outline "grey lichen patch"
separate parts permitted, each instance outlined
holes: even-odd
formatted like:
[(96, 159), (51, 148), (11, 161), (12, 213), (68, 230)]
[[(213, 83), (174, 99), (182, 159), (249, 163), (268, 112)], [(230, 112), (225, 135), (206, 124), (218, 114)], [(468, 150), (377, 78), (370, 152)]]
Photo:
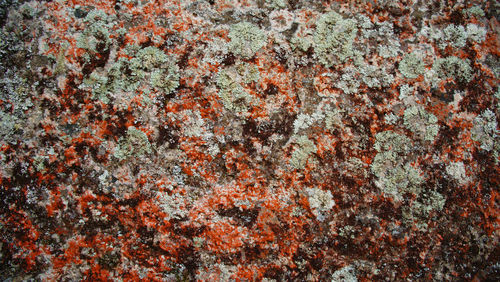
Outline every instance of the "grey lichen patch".
[(473, 6), (471, 7), (463, 10), (463, 13), (469, 16), (484, 17), (485, 15), (485, 13), (480, 6)]
[(314, 49), (320, 63), (329, 68), (335, 64), (345, 62), (354, 55), (353, 44), (357, 34), (358, 29), (356, 20), (351, 18), (347, 19), (333, 11), (321, 16), (317, 22), (317, 27), (314, 36)]
[(471, 130), (471, 138), (475, 141), (481, 144), (480, 148), (487, 151), (491, 151), (497, 148), (500, 145), (496, 145), (500, 142), (498, 134), (496, 117), (494, 112), (488, 109), (480, 115), (475, 118), (473, 127)]
[(139, 50), (135, 56), (135, 57), (130, 60), (130, 68), (136, 72), (140, 73), (142, 71), (149, 72), (161, 67), (161, 66), (169, 61), (169, 57), (162, 51), (156, 47), (150, 46)]
[(394, 79), (394, 78), (385, 67), (378, 66), (369, 64), (364, 64), (358, 68), (361, 75), (361, 80), (370, 88), (377, 88), (386, 87), (390, 86)]
[(358, 280), (356, 276), (356, 270), (353, 265), (349, 265), (337, 270), (332, 274), (331, 281), (353, 282), (357, 282)]
[(19, 136), (22, 131), (22, 121), (15, 116), (4, 112), (5, 111), (0, 111), (0, 139), (4, 142), (14, 144), (19, 140)]
[(281, 9), (286, 8), (287, 4), (287, 1), (285, 0), (265, 0), (267, 6), (272, 9)]
[(112, 33), (113, 27), (113, 21), (117, 18), (113, 15), (107, 15), (104, 11), (95, 9), (89, 12), (84, 20), (86, 27), (83, 32), (78, 38), (77, 43), (77, 47), (87, 50), (91, 54), (86, 54), (85, 57), (86, 59), (90, 59), (92, 55), (103, 52), (108, 50), (112, 42), (110, 35), (110, 30)]
[(424, 179), (422, 171), (411, 163), (406, 160), (406, 156), (410, 153), (411, 140), (407, 137), (396, 133), (392, 131), (385, 131), (377, 134), (374, 147), (378, 152), (371, 165), (371, 169), (377, 178), (375, 184), (386, 194), (398, 201), (402, 200), (402, 196), (407, 192), (417, 194)]
[(104, 103), (106, 104), (110, 101), (108, 97), (109, 88), (108, 85), (108, 77), (95, 71), (90, 74), (88, 78), (84, 79), (82, 86), (82, 88), (84, 88), (89, 87), (92, 91), (92, 95), (94, 99), (98, 99)]
[(118, 142), (118, 146), (116, 147), (113, 156), (120, 160), (127, 159), (131, 157), (139, 157), (143, 155), (148, 154), (152, 152), (152, 147), (150, 143), (146, 134), (140, 130), (136, 129), (133, 125), (127, 128), (127, 133), (126, 137), (122, 137)]
[(24, 79), (20, 78), (17, 73), (11, 72), (7, 72), (0, 81), (0, 101), (2, 102), (0, 105), (0, 145), (2, 142), (13, 144), (23, 140), (24, 131), (29, 118), (26, 112), (32, 109), (33, 105), (31, 98), (32, 89), (31, 88)]
[(444, 49), (448, 44), (456, 48), (462, 48), (466, 45), (467, 35), (464, 27), (460, 25), (457, 26), (453, 24), (451, 24), (444, 28), (443, 33), (444, 35), (442, 39), (444, 41), (441, 45), (440, 43), (440, 47)]
[[(154, 102), (158, 95), (172, 93), (179, 85), (180, 76), (178, 67), (175, 63), (175, 59), (168, 55), (158, 48), (152, 46), (141, 49), (137, 46), (132, 46), (127, 51), (133, 58), (129, 60), (125, 58), (120, 58), (110, 66), (107, 71), (96, 70), (88, 77), (84, 79), (81, 88), (91, 88), (93, 97), (100, 100), (104, 103), (109, 103), (111, 95), (122, 90), (134, 94), (141, 84), (150, 87), (143, 91), (151, 94)], [(151, 93), (151, 89), (159, 90)]]
[(359, 75), (359, 74), (354, 67), (350, 66), (344, 69), (344, 72), (341, 77), (335, 84), (335, 86), (341, 89), (344, 93), (349, 94), (355, 94), (360, 86)]
[(306, 188), (305, 191), (308, 197), (309, 205), (313, 213), (316, 217), (318, 221), (324, 221), (328, 214), (335, 204), (332, 194), (329, 190), (325, 191), (321, 189), (317, 188)]
[(474, 42), (479, 43), (483, 42), (486, 38), (487, 31), (486, 30), (484, 27), (481, 27), (475, 24), (468, 24), (467, 27), (466, 31), (468, 40)]
[(218, 93), (222, 101), (225, 108), (233, 112), (242, 113), (247, 111), (249, 107), (253, 104), (254, 100), (253, 96), (243, 87), (250, 83), (259, 81), (260, 75), (257, 67), (254, 65), (244, 63), (240, 63), (235, 66), (221, 70), (218, 75), (216, 83), (220, 90)]
[(473, 75), (471, 66), (470, 65), (470, 61), (467, 59), (463, 60), (459, 58), (454, 56), (449, 56), (451, 57), (437, 59), (434, 63), (432, 68), (435, 73), (439, 79), (446, 79), (450, 78), (465, 82), (469, 82), (472, 78)]
[(422, 139), (426, 141), (433, 141), (437, 135), (439, 130), (439, 125), (436, 124), (438, 120), (436, 116), (432, 114), (425, 111), (424, 107), (420, 105), (415, 105), (405, 110), (403, 118), (405, 126)]
[(390, 151), (397, 153), (404, 153), (409, 151), (411, 144), (411, 140), (407, 136), (399, 134), (393, 131), (384, 131), (376, 134), (376, 141), (373, 148), (379, 152)]
[(168, 219), (180, 219), (185, 217), (188, 215), (189, 209), (186, 208), (186, 199), (180, 195), (170, 192), (164, 191), (166, 192), (158, 192), (156, 198), (159, 206), (166, 215)]
[(457, 161), (459, 162), (450, 162), (446, 167), (446, 171), (448, 175), (448, 176), (457, 181), (460, 185), (467, 184), (470, 180), (470, 179), (466, 174), (465, 166), (463, 162), (461, 161)]
[(446, 198), (441, 194), (435, 191), (431, 190), (423, 193), (419, 196), (417, 201), (412, 202), (410, 206), (406, 206), (402, 208), (403, 222), (410, 226), (414, 224), (419, 230), (424, 231), (428, 229), (427, 221), (429, 220), (430, 215), (434, 212), (438, 212), (442, 210), (446, 202)]
[(407, 78), (414, 79), (423, 74), (425, 70), (425, 66), (423, 62), (418, 53), (415, 52), (407, 54), (400, 62), (399, 65), (399, 71)]
[(231, 41), (230, 41), (228, 46), (231, 51), (235, 54), (240, 55), (245, 58), (250, 58), (254, 56), (257, 51), (266, 45), (267, 39), (267, 35), (263, 31), (253, 24), (246, 22), (241, 22), (231, 26), (230, 30), (228, 35)]
[(317, 148), (313, 141), (312, 141), (306, 136), (301, 136), (296, 139), (297, 146), (299, 147), (296, 147), (292, 154), (291, 158), (290, 163), (294, 168), (299, 169), (304, 169), (309, 159), (311, 154), (317, 150)]
[(177, 65), (171, 64), (168, 67), (156, 70), (151, 73), (150, 81), (152, 86), (163, 91), (164, 93), (168, 94), (172, 92), (180, 85), (179, 82), (180, 77), (178, 71)]

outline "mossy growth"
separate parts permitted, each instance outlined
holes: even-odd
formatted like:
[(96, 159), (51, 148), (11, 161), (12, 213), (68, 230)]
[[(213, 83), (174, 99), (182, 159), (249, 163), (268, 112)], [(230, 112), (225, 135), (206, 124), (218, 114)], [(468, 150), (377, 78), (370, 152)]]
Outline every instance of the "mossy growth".
[(353, 44), (358, 31), (356, 19), (345, 19), (339, 14), (333, 11), (321, 16), (317, 22), (317, 27), (314, 36), (314, 49), (320, 63), (327, 67), (333, 66), (334, 64), (346, 62), (350, 58), (354, 56)]
[(304, 169), (311, 154), (317, 150), (317, 148), (313, 141), (312, 141), (305, 136), (301, 136), (297, 138), (296, 142), (298, 146), (293, 152), (291, 158), (290, 163), (294, 168), (299, 169)]
[(401, 135), (393, 131), (385, 131), (377, 134), (374, 148), (378, 151), (371, 165), (371, 169), (377, 178), (375, 184), (387, 195), (398, 201), (402, 201), (404, 193), (412, 193), (417, 194), (424, 179), (423, 175), (420, 169), (406, 160), (407, 156), (410, 152), (411, 140), (404, 135)]
[(419, 106), (413, 106), (405, 110), (403, 118), (405, 126), (418, 136), (424, 140), (433, 142), (439, 131), (439, 125), (436, 124), (438, 120), (436, 116), (430, 113), (426, 112), (423, 106), (417, 105)]
[(230, 51), (236, 55), (240, 55), (244, 58), (250, 58), (254, 56), (257, 51), (266, 45), (267, 39), (267, 35), (263, 31), (253, 24), (246, 22), (241, 22), (231, 26), (230, 30), (228, 35), (231, 41), (230, 41), (228, 46)]
[(435, 73), (439, 79), (446, 79), (450, 78), (455, 79), (462, 82), (468, 82), (472, 79), (473, 75), (472, 71), (473, 71), (470, 65), (470, 61), (467, 59), (463, 60), (459, 58), (454, 56), (449, 56), (451, 57), (437, 59), (434, 63), (432, 68)]
[(122, 137), (118, 142), (118, 145), (115, 149), (114, 153), (114, 157), (120, 160), (127, 159), (133, 157), (139, 157), (143, 155), (148, 154), (152, 152), (152, 146), (149, 142), (148, 138), (146, 134), (140, 130), (135, 128), (133, 125), (127, 128), (127, 133), (126, 137)]
[(400, 61), (399, 66), (399, 70), (405, 77), (410, 79), (414, 79), (418, 77), (423, 74), (425, 70), (425, 66), (422, 60), (423, 59), (419, 57), (417, 53), (413, 52), (413, 53), (406, 54), (404, 58)]

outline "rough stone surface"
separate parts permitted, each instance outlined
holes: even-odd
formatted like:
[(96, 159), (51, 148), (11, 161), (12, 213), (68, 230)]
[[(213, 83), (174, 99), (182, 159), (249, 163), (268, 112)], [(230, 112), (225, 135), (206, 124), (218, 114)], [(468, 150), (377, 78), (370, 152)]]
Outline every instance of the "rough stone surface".
[(431, 1), (203, 0), (102, 0), (42, 1), (0, 0), (0, 281), (500, 281), (499, 215), (500, 107), (500, 5), (498, 1)]

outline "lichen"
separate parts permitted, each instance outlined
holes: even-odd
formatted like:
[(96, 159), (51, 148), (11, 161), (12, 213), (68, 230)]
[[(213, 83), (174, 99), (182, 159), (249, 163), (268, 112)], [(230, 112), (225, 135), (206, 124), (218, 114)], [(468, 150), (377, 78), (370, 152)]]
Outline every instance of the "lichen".
[(432, 190), (424, 192), (419, 195), (418, 200), (412, 202), (410, 206), (404, 206), (402, 210), (403, 222), (409, 226), (415, 225), (418, 230), (423, 231), (427, 230), (428, 226), (427, 222), (430, 216), (434, 212), (438, 212), (442, 210), (446, 202), (446, 198), (441, 194)]
[(492, 151), (495, 147), (495, 143), (499, 143), (498, 137), (497, 122), (496, 117), (494, 112), (488, 109), (486, 109), (483, 113), (475, 118), (473, 127), (471, 130), (471, 138), (475, 141), (481, 144), (480, 148), (487, 151)]
[(152, 86), (163, 91), (166, 94), (172, 93), (179, 85), (179, 81), (180, 77), (178, 71), (178, 67), (172, 64), (165, 68), (155, 70), (151, 73), (150, 80)]
[(77, 40), (77, 47), (87, 50), (91, 54), (85, 54), (85, 59), (90, 60), (93, 55), (104, 52), (108, 50), (112, 42), (110, 31), (112, 32), (113, 28), (113, 22), (115, 19), (115, 15), (108, 15), (102, 10), (95, 9), (88, 13), (84, 20), (86, 27), (80, 35)]
[(330, 280), (333, 281), (352, 282), (357, 282), (358, 280), (356, 276), (356, 272), (355, 268), (351, 265), (349, 265), (335, 271), (332, 275)]
[(461, 161), (457, 161), (459, 162), (450, 162), (446, 167), (446, 171), (449, 177), (450, 177), (455, 180), (460, 184), (462, 185), (467, 183), (471, 180), (470, 179), (466, 174), (465, 166), (463, 162)]
[(240, 55), (244, 58), (250, 58), (254, 56), (257, 51), (266, 45), (267, 39), (267, 35), (255, 25), (248, 22), (241, 22), (231, 26), (230, 30), (228, 35), (231, 40), (228, 45), (229, 49), (235, 54)]
[(247, 111), (249, 106), (253, 104), (254, 100), (253, 96), (244, 88), (247, 84), (258, 81), (260, 76), (257, 66), (244, 63), (240, 63), (235, 66), (221, 70), (218, 75), (216, 80), (217, 86), (221, 89), (218, 93), (222, 101), (225, 108), (231, 111), (241, 113)]
[(425, 66), (418, 52), (414, 52), (412, 53), (406, 54), (404, 58), (399, 62), (399, 70), (405, 77), (410, 79), (414, 79), (418, 77), (423, 74), (425, 70)]
[(375, 184), (387, 195), (393, 197), (396, 201), (401, 201), (404, 193), (412, 193), (417, 194), (424, 179), (422, 171), (406, 159), (411, 147), (411, 142), (409, 138), (392, 131), (385, 131), (376, 134), (376, 141), (374, 147), (378, 152), (371, 165), (371, 169), (377, 178)]
[(152, 146), (149, 142), (148, 138), (146, 134), (140, 130), (135, 128), (133, 125), (127, 128), (127, 133), (126, 137), (121, 137), (115, 150), (113, 156), (120, 160), (127, 159), (133, 157), (139, 157), (143, 155), (148, 154), (152, 152)]
[(428, 141), (433, 141), (437, 135), (439, 130), (439, 125), (437, 125), (437, 118), (434, 114), (428, 113), (421, 105), (417, 105), (408, 108), (405, 110), (403, 118), (405, 126), (422, 139)]
[(453, 24), (451, 24), (444, 28), (443, 33), (444, 35), (441, 40), (443, 41), (440, 45), (440, 46), (443, 50), (448, 44), (455, 48), (462, 48), (466, 45), (467, 35), (464, 27), (460, 25), (457, 26)]
[(356, 37), (358, 29), (356, 20), (351, 18), (345, 19), (339, 14), (333, 11), (321, 16), (317, 22), (317, 27), (314, 36), (314, 49), (320, 63), (329, 68), (335, 64), (345, 62), (354, 55), (353, 43)]
[(305, 191), (308, 198), (309, 205), (313, 213), (316, 217), (318, 221), (323, 221), (328, 216), (328, 212), (332, 209), (335, 204), (332, 194), (329, 190), (325, 191), (321, 189), (317, 188), (306, 188)]
[(296, 147), (292, 154), (291, 158), (290, 163), (294, 168), (299, 169), (304, 169), (306, 165), (311, 154), (317, 150), (316, 146), (313, 141), (312, 141), (306, 136), (301, 136), (296, 139), (297, 146), (299, 147)]
[(472, 78), (473, 75), (471, 66), (470, 65), (470, 61), (467, 59), (463, 60), (455, 56), (451, 56), (446, 58), (440, 58), (435, 61), (432, 67), (433, 70), (436, 74), (438, 78), (442, 79), (446, 79), (450, 78), (465, 82), (469, 82)]

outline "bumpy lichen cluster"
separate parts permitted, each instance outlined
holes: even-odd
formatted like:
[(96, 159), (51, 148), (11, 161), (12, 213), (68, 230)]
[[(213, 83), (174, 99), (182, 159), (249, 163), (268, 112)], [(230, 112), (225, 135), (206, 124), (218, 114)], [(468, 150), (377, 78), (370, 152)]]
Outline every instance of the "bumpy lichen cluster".
[(224, 107), (230, 111), (238, 113), (246, 112), (253, 103), (254, 99), (252, 95), (245, 88), (246, 85), (253, 82), (257, 82), (259, 78), (259, 72), (256, 66), (254, 65), (243, 63), (237, 65), (220, 71), (217, 77), (217, 86), (221, 89), (218, 93), (223, 103)]
[(229, 34), (230, 41), (228, 46), (231, 51), (235, 54), (240, 55), (244, 58), (249, 58), (255, 55), (256, 52), (267, 44), (267, 35), (255, 25), (251, 23), (247, 22), (241, 22), (231, 26)]
[(399, 63), (399, 71), (406, 77), (412, 79), (414, 79), (423, 74), (425, 70), (425, 66), (423, 62), (422, 58), (418, 57), (418, 53), (414, 52), (415, 53), (410, 53), (406, 54), (404, 58)]
[(150, 143), (146, 134), (142, 131), (138, 129), (133, 126), (127, 128), (127, 133), (126, 137), (121, 137), (116, 148), (115, 148), (113, 156), (120, 160), (124, 160), (131, 157), (139, 157), (143, 155), (148, 154), (152, 152), (152, 147)]
[(305, 136), (298, 136), (296, 142), (298, 146), (299, 147), (296, 147), (292, 154), (291, 158), (290, 163), (294, 168), (299, 169), (303, 169), (306, 165), (309, 159), (311, 154), (317, 150), (316, 146), (313, 141), (312, 141)]
[(341, 15), (335, 12), (330, 12), (323, 15), (319, 18), (314, 36), (314, 49), (320, 63), (321, 63), (327, 67), (331, 67), (335, 64), (345, 62), (354, 55), (353, 43), (358, 31), (356, 20), (351, 18), (345, 18)]
[(412, 143), (410, 139), (404, 135), (399, 134), (393, 131), (386, 131), (377, 133), (374, 147), (378, 153), (374, 158), (370, 168), (378, 179), (375, 183), (384, 193), (399, 201), (402, 200), (404, 193), (418, 193), (420, 185), (424, 182), (424, 178), (420, 169), (412, 164), (407, 158), (411, 150)]
[(413, 106), (406, 109), (403, 117), (404, 125), (414, 133), (420, 138), (427, 141), (433, 141), (437, 135), (439, 130), (439, 125), (437, 125), (437, 120), (436, 116), (425, 111), (425, 109), (421, 106)]

